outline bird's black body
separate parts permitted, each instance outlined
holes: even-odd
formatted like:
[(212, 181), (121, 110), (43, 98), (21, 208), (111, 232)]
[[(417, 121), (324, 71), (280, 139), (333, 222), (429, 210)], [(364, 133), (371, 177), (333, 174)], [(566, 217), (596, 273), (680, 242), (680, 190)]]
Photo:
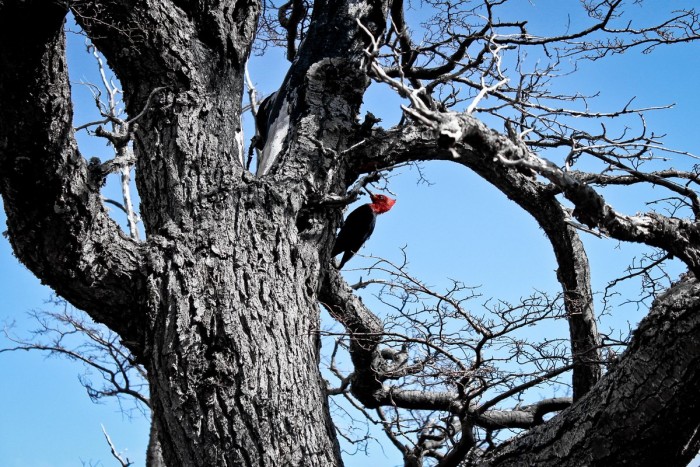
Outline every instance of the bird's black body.
[(331, 256), (335, 256), (344, 251), (339, 267), (340, 270), (344, 265), (360, 248), (371, 235), (375, 227), (377, 215), (373, 209), (371, 204), (364, 204), (350, 213), (344, 223), (338, 235)]

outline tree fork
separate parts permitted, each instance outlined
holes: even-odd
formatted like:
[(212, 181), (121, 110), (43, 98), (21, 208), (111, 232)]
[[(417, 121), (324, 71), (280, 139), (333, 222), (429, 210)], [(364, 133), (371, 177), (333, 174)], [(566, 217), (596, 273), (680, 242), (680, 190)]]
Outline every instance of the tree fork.
[[(108, 214), (102, 203), (99, 190), (88, 173), (87, 164), (78, 151), (72, 128), (72, 111), (67, 71), (63, 25), (66, 10), (54, 3), (39, 6), (37, 2), (0, 1), (0, 41), (7, 46), (0, 47), (0, 134), (0, 163), (1, 189), (8, 218), (8, 233), (16, 255), (35, 274), (76, 306), (89, 312), (96, 321), (104, 323), (117, 332), (137, 355), (141, 351), (141, 316), (138, 312), (137, 292), (144, 287), (140, 266), (143, 251), (140, 245), (126, 237)], [(43, 14), (37, 18), (35, 8), (43, 8)]]

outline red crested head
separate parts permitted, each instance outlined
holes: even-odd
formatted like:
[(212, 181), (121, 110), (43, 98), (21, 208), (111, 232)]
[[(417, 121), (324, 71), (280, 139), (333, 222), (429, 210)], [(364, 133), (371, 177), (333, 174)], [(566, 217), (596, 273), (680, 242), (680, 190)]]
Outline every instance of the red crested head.
[(381, 214), (386, 212), (390, 210), (396, 202), (396, 200), (380, 194), (374, 194), (370, 193), (370, 197), (372, 201), (370, 204), (371, 209), (377, 214)]

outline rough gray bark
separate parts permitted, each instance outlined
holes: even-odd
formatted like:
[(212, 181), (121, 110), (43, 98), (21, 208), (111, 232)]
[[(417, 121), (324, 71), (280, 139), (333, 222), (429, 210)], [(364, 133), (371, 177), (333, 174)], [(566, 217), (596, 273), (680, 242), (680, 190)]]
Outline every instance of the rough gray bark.
[[(72, 302), (117, 331), (148, 371), (155, 422), (166, 465), (336, 465), (341, 463), (319, 367), (319, 314), (316, 295), (320, 261), (319, 237), (327, 246), (333, 224), (319, 230), (310, 217), (328, 215), (326, 211), (307, 207), (307, 177), (296, 176), (300, 170), (326, 178), (326, 159), (312, 142), (288, 152), (298, 159), (274, 178), (259, 181), (243, 170), (233, 135), (239, 124), (243, 67), (252, 39), (259, 6), (256, 2), (176, 7), (168, 1), (130, 7), (112, 2), (84, 2), (74, 5), (77, 19), (99, 47), (123, 83), (128, 111), (138, 115), (152, 89), (166, 88), (136, 129), (137, 178), (148, 242), (141, 246), (122, 235), (99, 202), (100, 180), (93, 180), (73, 141), (69, 89), (65, 63), (62, 24), (65, 11), (53, 5), (35, 28), (15, 29), (35, 21), (32, 2), (0, 2), (4, 45), (20, 39), (22, 48), (2, 47), (0, 91), (2, 135), (18, 135), (2, 141), (3, 193), (16, 252), (34, 272)], [(345, 125), (351, 125), (368, 81), (358, 72), (355, 58), (307, 64), (297, 79), (319, 79), (319, 93), (328, 70), (345, 67), (350, 71), (347, 91), (332, 98), (308, 91), (306, 100), (296, 98), (297, 135), (343, 139), (341, 128), (325, 129), (311, 112), (311, 106), (335, 105), (347, 107)], [(321, 180), (312, 192), (333, 186), (333, 180)], [(288, 134), (287, 146), (297, 139)]]
[[(154, 89), (163, 88), (134, 129), (137, 178), (148, 241), (140, 244), (126, 237), (109, 218), (99, 198), (101, 179), (91, 172), (75, 146), (63, 33), (64, 7), (35, 0), (0, 0), (0, 187), (8, 217), (8, 232), (17, 257), (58, 293), (116, 332), (148, 371), (154, 422), (166, 466), (308, 465), (329, 466), (342, 464), (319, 367), (319, 299), (350, 333), (354, 373), (350, 382), (352, 393), (368, 408), (388, 406), (445, 411), (462, 417), (462, 441), (442, 465), (458, 464), (470, 450), (469, 427), (474, 425), (537, 428), (475, 463), (558, 465), (563, 457), (579, 464), (608, 465), (656, 458), (676, 463), (686, 461), (698, 448), (698, 286), (685, 281), (659, 300), (615, 369), (599, 381), (597, 338), (585, 252), (552, 190), (531, 178), (523, 167), (549, 178), (576, 206), (575, 216), (586, 225), (604, 229), (615, 238), (658, 246), (683, 259), (694, 273), (700, 272), (698, 223), (652, 215), (631, 218), (616, 214), (590, 187), (525, 154), (519, 144), (486, 128), (472, 116), (442, 115), (460, 137), (410, 125), (371, 136), (355, 121), (369, 80), (362, 67), (367, 39), (356, 18), (376, 36), (382, 34), (390, 4), (383, 1), (316, 1), (308, 33), (273, 104), (260, 178), (244, 170), (235, 137), (240, 121), (243, 74), (260, 8), (258, 1), (79, 1), (71, 5), (80, 24), (106, 57), (124, 85), (128, 114), (139, 115)], [(555, 250), (570, 319), (576, 405), (546, 425), (542, 415), (569, 405), (570, 400), (549, 400), (508, 413), (474, 403), (466, 405), (457, 392), (397, 391), (387, 382), (389, 369), (380, 351), (382, 323), (352, 292), (329, 262), (333, 235), (341, 216), (339, 206), (326, 201), (343, 194), (360, 175), (401, 161), (448, 159), (474, 170), (533, 215), (541, 223)], [(501, 162), (502, 155), (522, 157), (520, 168)], [(343, 152), (364, 138), (362, 146)]]
[[(302, 264), (313, 264), (314, 251), (287, 234), (296, 230), (285, 223), (291, 221), (284, 213), (293, 209), (292, 202), (260, 205), (259, 200), (268, 197), (258, 186), (242, 187), (239, 192), (248, 195), (238, 198), (231, 235), (212, 241), (211, 246), (196, 252), (182, 246), (189, 242), (163, 240), (161, 257), (169, 258), (158, 264), (153, 264), (151, 293), (154, 307), (162, 310), (153, 324), (152, 333), (157, 336), (147, 348), (149, 376), (153, 393), (152, 403), (158, 422), (166, 460), (168, 465), (261, 465), (287, 464), (332, 465), (339, 461), (325, 400), (324, 385), (318, 370), (318, 314), (313, 295), (314, 279)], [(231, 258), (231, 262), (222, 261), (220, 257)], [(279, 286), (270, 287), (270, 279)]]
[(164, 459), (163, 454), (158, 437), (157, 425), (152, 418), (146, 455), (146, 465), (149, 467), (168, 467)]
[(632, 465), (647, 466), (661, 465), (674, 466), (686, 466), (697, 454), (697, 433), (700, 428), (700, 406), (697, 402), (697, 389), (700, 383), (700, 286), (693, 277), (678, 283), (656, 301), (651, 312), (638, 327), (630, 346), (613, 369), (604, 377), (596, 388), (581, 399), (579, 403), (566, 410), (546, 425), (532, 430), (526, 435), (506, 444), (478, 464), (483, 465), (514, 466), (528, 465), (589, 466)]
[[(239, 123), (242, 65), (247, 56), (257, 13), (256, 4), (236, 5), (248, 18), (237, 30), (222, 29), (226, 37), (200, 37), (193, 19), (165, 1), (159, 8), (134, 8), (124, 12), (111, 3), (80, 4), (78, 19), (93, 36), (124, 83), (129, 109), (142, 107), (149, 92), (159, 84), (168, 88), (159, 107), (141, 121), (135, 146), (139, 159), (139, 186), (149, 243), (141, 246), (124, 237), (99, 203), (99, 180), (93, 181), (73, 141), (62, 26), (65, 11), (53, 6), (37, 29), (26, 27), (21, 49), (2, 48), (2, 133), (18, 137), (2, 141), (3, 193), (16, 252), (34, 272), (68, 299), (118, 332), (149, 372), (153, 411), (167, 465), (332, 465), (341, 463), (318, 368), (318, 312), (314, 292), (319, 260), (315, 246), (299, 240), (295, 222), (302, 200), (295, 182), (281, 186), (252, 179), (235, 163), (238, 155), (231, 136)], [(32, 3), (2, 2), (3, 44), (19, 31), (11, 26), (35, 21)], [(206, 8), (189, 13), (206, 23), (209, 35), (212, 25), (229, 17)], [(173, 29), (153, 28), (150, 36), (148, 24), (176, 23)], [(174, 58), (190, 64), (192, 68), (174, 67)], [(109, 10), (110, 25), (102, 21)]]
[[(8, 220), (8, 236), (18, 257), (46, 284), (61, 291), (61, 295), (80, 308), (93, 311), (95, 319), (103, 322), (127, 340), (134, 340), (141, 322), (134, 310), (136, 294), (144, 287), (139, 261), (141, 247), (123, 235), (110, 219), (101, 202), (97, 186), (101, 181), (92, 180), (72, 138), (72, 112), (64, 49), (65, 45), (62, 27), (65, 10), (54, 4), (48, 5), (42, 17), (36, 17), (29, 3), (1, 2), (0, 38), (5, 46), (1, 49), (0, 93), (2, 117), (0, 121), (0, 172), (2, 176), (2, 193)], [(133, 313), (134, 319), (123, 319)]]

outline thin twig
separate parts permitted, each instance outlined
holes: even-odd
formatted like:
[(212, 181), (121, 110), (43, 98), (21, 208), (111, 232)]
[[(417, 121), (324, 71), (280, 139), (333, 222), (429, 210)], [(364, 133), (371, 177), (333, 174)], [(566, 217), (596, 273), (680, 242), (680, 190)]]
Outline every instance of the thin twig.
[(117, 451), (111, 439), (107, 433), (104, 425), (101, 425), (103, 433), (110, 447), (111, 452), (113, 457), (120, 463), (122, 467), (130, 467), (133, 463), (127, 458), (125, 461), (122, 457)]

